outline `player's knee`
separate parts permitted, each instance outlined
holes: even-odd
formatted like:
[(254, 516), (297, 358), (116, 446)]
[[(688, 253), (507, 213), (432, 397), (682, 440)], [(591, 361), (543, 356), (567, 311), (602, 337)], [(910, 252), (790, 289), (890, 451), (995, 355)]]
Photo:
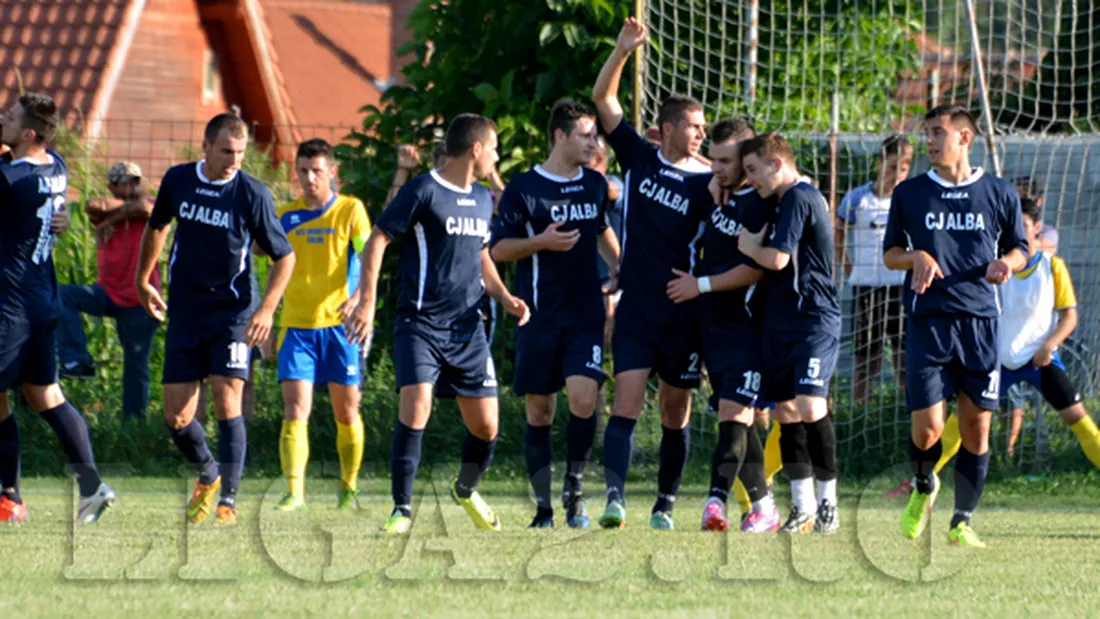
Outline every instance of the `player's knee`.
[(593, 413), (597, 404), (598, 394), (598, 387), (594, 386), (590, 389), (584, 389), (569, 393), (569, 408), (571, 413), (579, 417), (586, 418), (590, 417)]
[(1087, 415), (1087, 413), (1082, 403), (1078, 402), (1065, 409), (1058, 411), (1064, 422), (1069, 425), (1073, 425), (1080, 421)]
[(533, 407), (529, 404), (526, 410), (526, 420), (529, 425), (537, 427), (543, 427), (551, 425), (553, 421), (554, 413), (553, 408), (539, 406)]
[(828, 412), (828, 403), (825, 397), (815, 396), (798, 396), (795, 401), (795, 406), (799, 419), (803, 422), (812, 423), (824, 418)]
[(55, 383), (50, 385), (38, 385), (22, 384), (22, 392), (28, 403), (34, 412), (41, 413), (47, 411), (62, 405), (66, 401), (59, 385)]

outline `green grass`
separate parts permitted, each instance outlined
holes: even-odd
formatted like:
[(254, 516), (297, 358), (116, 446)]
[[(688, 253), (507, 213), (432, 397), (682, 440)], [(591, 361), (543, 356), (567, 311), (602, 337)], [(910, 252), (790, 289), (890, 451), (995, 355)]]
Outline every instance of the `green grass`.
[[(943, 493), (931, 536), (914, 544), (896, 533), (902, 503), (880, 498), (895, 479), (890, 474), (865, 487), (843, 487), (840, 535), (788, 537), (698, 532), (704, 487), (686, 488), (677, 504), (677, 532), (653, 532), (647, 526), (652, 484), (631, 484), (626, 530), (575, 532), (564, 528), (535, 532), (522, 529), (534, 511), (521, 482), (499, 481), (487, 484), (484, 494), (499, 513), (506, 529), (500, 534), (479, 533), (445, 494), (445, 477), (417, 480), (416, 524), (410, 537), (383, 537), (378, 531), (390, 508), (386, 479), (364, 479), (363, 510), (353, 513), (335, 512), (335, 480), (310, 479), (309, 511), (282, 515), (271, 510), (284, 489), (281, 481), (246, 480), (241, 499), (242, 526), (223, 531), (208, 523), (185, 528), (182, 509), (189, 489), (183, 479), (125, 478), (112, 480), (121, 500), (93, 527), (71, 525), (67, 480), (28, 478), (24, 495), (32, 514), (27, 525), (0, 527), (4, 555), (5, 617), (46, 617), (75, 614), (105, 616), (256, 615), (276, 613), (298, 616), (464, 616), (533, 615), (588, 616), (653, 614), (689, 617), (726, 616), (751, 612), (753, 616), (1017, 616), (1094, 616), (1099, 573), (1100, 509), (1095, 508), (1093, 485), (1046, 491), (1011, 484), (993, 485), (975, 523), (990, 547), (982, 553), (951, 548), (945, 542), (951, 492)], [(593, 518), (603, 506), (594, 500)]]

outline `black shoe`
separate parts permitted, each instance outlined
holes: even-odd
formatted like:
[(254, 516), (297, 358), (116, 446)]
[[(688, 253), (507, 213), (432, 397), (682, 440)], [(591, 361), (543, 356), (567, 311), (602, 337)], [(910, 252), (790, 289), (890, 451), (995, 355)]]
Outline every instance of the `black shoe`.
[(539, 511), (534, 517), (528, 528), (535, 529), (552, 529), (554, 525), (553, 520), (552, 512), (547, 513), (540, 509)]
[(798, 506), (792, 506), (789, 517), (785, 523), (780, 529), (780, 532), (795, 533), (808, 533), (814, 530), (816, 518), (814, 514), (803, 512)]
[(94, 367), (89, 365), (78, 362), (71, 362), (63, 365), (59, 368), (60, 377), (69, 379), (80, 380), (89, 380), (95, 378), (95, 372)]
[(826, 500), (822, 500), (818, 507), (817, 517), (814, 524), (813, 531), (817, 533), (824, 533), (828, 534), (837, 532), (839, 529), (839, 519), (837, 506)]

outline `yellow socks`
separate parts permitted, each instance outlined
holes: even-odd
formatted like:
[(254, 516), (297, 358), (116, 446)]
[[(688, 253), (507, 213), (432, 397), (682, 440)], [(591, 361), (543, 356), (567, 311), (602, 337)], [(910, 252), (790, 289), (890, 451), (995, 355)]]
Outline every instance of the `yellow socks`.
[(340, 462), (342, 487), (351, 490), (357, 490), (357, 481), (362, 461), (364, 445), (364, 427), (361, 419), (357, 414), (350, 425), (345, 425), (337, 421), (337, 450)]
[(765, 460), (764, 464), (765, 470), (765, 479), (769, 486), (772, 485), (774, 476), (783, 468), (782, 458), (779, 441), (780, 435), (780, 424), (773, 420), (772, 425), (765, 444)]
[(933, 469), (937, 476), (946, 465), (958, 452), (962, 445), (962, 441), (959, 426), (958, 416), (952, 413), (946, 420), (941, 438), (942, 446), (942, 453), (941, 457)]
[(287, 481), (289, 492), (298, 498), (304, 498), (304, 476), (309, 457), (308, 426), (308, 421), (299, 421), (283, 420), (280, 436), (280, 457), (283, 474)]
[(1077, 438), (1085, 454), (1094, 465), (1100, 468), (1100, 433), (1096, 424), (1087, 413), (1081, 420), (1070, 426), (1071, 429)]

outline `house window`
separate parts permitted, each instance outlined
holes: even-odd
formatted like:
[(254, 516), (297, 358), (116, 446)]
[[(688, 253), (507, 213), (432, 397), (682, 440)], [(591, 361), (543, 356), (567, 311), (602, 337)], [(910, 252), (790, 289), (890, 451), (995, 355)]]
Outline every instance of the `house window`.
[(203, 54), (202, 77), (202, 100), (204, 105), (210, 105), (215, 104), (221, 91), (220, 75), (218, 71), (218, 67), (217, 58), (213, 51), (206, 49)]

